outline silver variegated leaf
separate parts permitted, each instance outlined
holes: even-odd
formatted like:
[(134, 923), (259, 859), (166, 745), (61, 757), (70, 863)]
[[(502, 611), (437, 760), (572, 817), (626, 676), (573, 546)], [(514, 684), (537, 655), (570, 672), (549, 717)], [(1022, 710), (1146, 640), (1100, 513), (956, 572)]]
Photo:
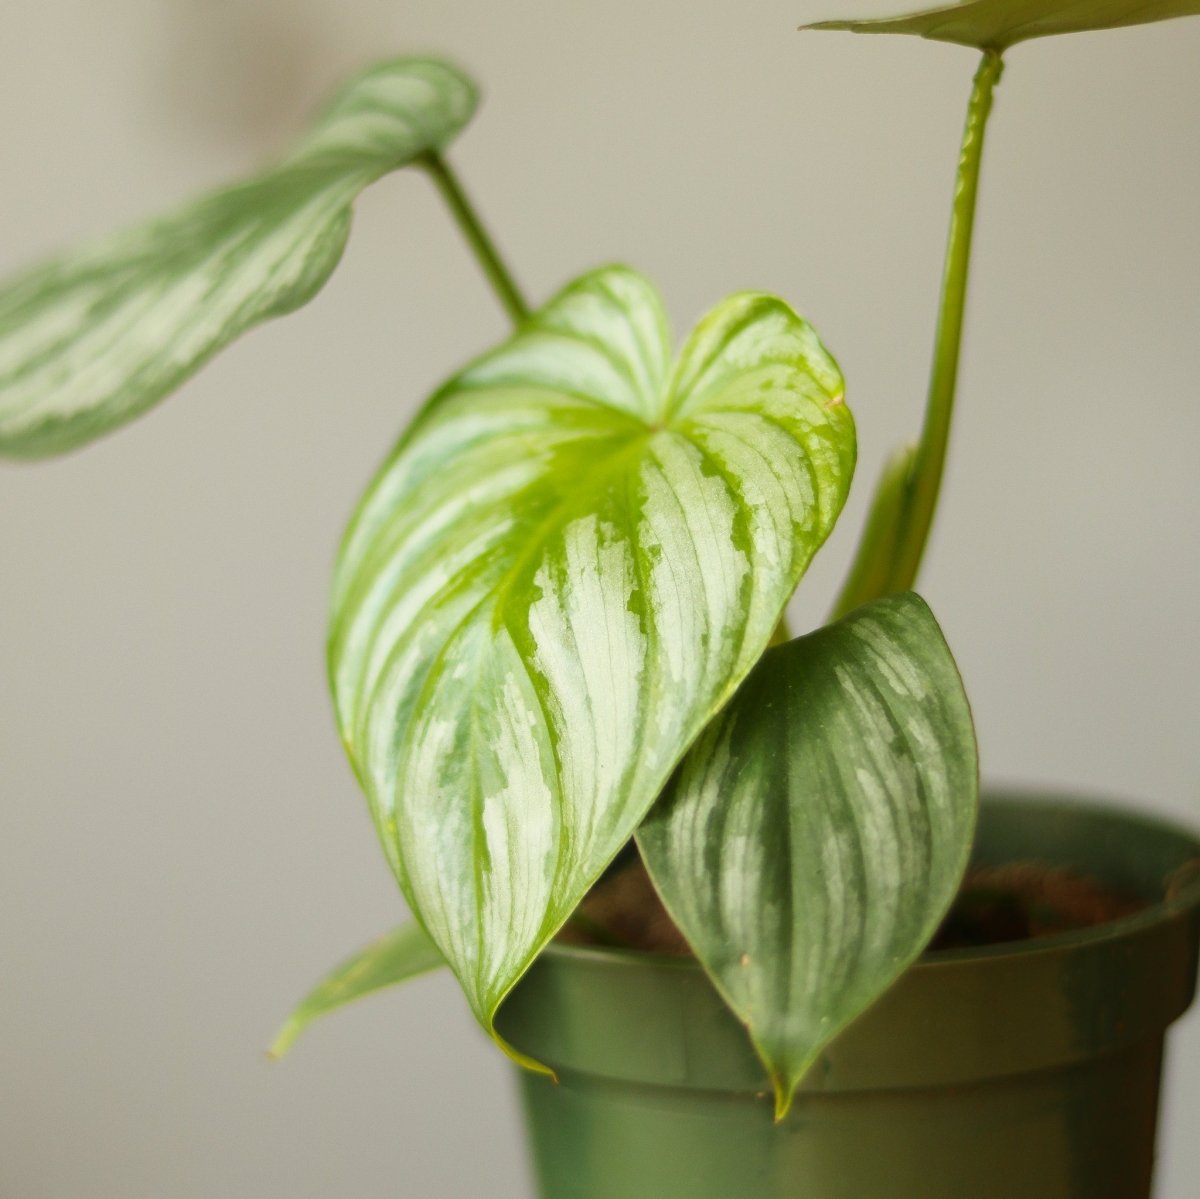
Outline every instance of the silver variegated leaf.
[(364, 996), (430, 972), (445, 965), (443, 958), (419, 924), (414, 922), (405, 925), (371, 943), (325, 976), (296, 1007), (276, 1037), (269, 1052), (273, 1058), (282, 1058), (312, 1021)]
[(474, 85), (455, 68), (434, 60), (403, 59), (378, 64), (355, 78), (337, 94), (293, 152), (265, 173), (199, 200), (178, 211), (43, 264), (0, 288), (0, 454), (31, 459), (72, 449), (128, 421), (169, 393), (220, 349), (256, 323), (297, 309), (317, 292), (339, 260), (348, 233), (352, 202), (363, 188), (383, 174), (444, 147), (470, 118), (477, 100)]
[(821, 21), (804, 28), (872, 33), (900, 33), (998, 51), (1024, 40), (1046, 36), (1135, 25), (1200, 13), (1200, 0), (967, 0), (929, 7), (905, 6), (895, 15)]
[(767, 652), (733, 699), (687, 754), (669, 789), (637, 834), (644, 861), (667, 908), (730, 1007), (746, 1025), (775, 1088), (777, 1118), (786, 1113), (797, 1085), (827, 1043), (885, 990), (925, 947), (951, 902), (967, 863), (978, 800), (977, 756), (970, 712), (956, 666), (925, 602), (910, 593), (870, 603), (836, 624)]
[(853, 422), (842, 400), (841, 374), (806, 323), (775, 297), (741, 293), (720, 304), (692, 333), (673, 369), (661, 300), (641, 275), (611, 267), (586, 275), (537, 312), (514, 337), (455, 377), (434, 396), (377, 477), (348, 529), (336, 571), (330, 650), (331, 679), (341, 734), (368, 797), (385, 850), (409, 902), (457, 975), (479, 1020), (490, 1030), (498, 1004), (640, 822), (684, 751), (760, 656), (794, 587), (842, 507), (854, 462)]

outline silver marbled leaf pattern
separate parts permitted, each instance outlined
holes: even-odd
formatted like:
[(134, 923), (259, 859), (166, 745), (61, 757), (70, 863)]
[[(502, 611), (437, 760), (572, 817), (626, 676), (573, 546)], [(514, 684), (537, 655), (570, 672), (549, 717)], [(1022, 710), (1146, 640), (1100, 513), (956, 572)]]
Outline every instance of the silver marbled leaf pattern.
[(475, 86), (456, 68), (436, 60), (402, 59), (379, 64), (358, 75), (339, 91), (292, 153), (264, 173), (198, 200), (177, 211), (47, 262), (0, 287), (0, 456), (36, 458), (73, 449), (133, 419), (181, 384), (215, 353), (258, 322), (298, 309), (318, 291), (340, 259), (349, 229), (352, 203), (362, 189), (384, 174), (445, 146), (470, 118), (477, 101)]
[(376, 478), (348, 529), (336, 571), (329, 668), (341, 735), (367, 794), (385, 851), (411, 906), (454, 969), (480, 1021), (491, 1030), (496, 1007), (642, 819), (684, 750), (759, 658), (806, 564), (828, 534), (844, 501), (854, 462), (854, 433), (837, 368), (808, 326), (777, 298), (756, 294), (733, 295), (698, 324), (673, 370), (662, 302), (640, 274), (617, 266), (587, 274), (534, 314), (512, 339), (474, 363), (436, 393)]
[(703, 733), (637, 835), (643, 859), (672, 916), (733, 1011), (745, 1024), (775, 1088), (777, 1118), (786, 1113), (797, 1085), (832, 1038), (881, 994), (927, 944), (954, 895), (966, 865), (978, 801), (978, 767), (971, 715), (957, 670), (936, 621), (923, 601), (909, 592), (868, 604), (831, 626), (768, 651), (728, 706)]

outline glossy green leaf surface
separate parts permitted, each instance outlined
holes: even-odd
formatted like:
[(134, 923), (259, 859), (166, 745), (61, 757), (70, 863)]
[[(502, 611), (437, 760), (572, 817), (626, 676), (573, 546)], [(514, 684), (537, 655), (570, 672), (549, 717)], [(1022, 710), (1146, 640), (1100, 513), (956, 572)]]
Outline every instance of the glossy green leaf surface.
[(673, 368), (662, 302), (646, 280), (625, 268), (608, 268), (585, 275), (532, 315), (513, 338), (475, 362), (436, 393), (378, 475), (347, 532), (336, 571), (330, 650), (331, 679), (341, 734), (368, 797), (385, 851), (411, 905), (457, 974), (478, 1018), (489, 1030), (500, 1001), (641, 821), (681, 755), (761, 655), (790, 594), (841, 509), (854, 465), (854, 433), (838, 370), (809, 327), (780, 300), (759, 294), (733, 295), (699, 323)]
[(319, 982), (295, 1009), (279, 1032), (269, 1051), (272, 1057), (282, 1057), (312, 1021), (342, 1006), (376, 991), (395, 985), (444, 966), (445, 961), (422, 928), (417, 923), (409, 923), (378, 939), (341, 964)]
[(970, 711), (953, 659), (927, 606), (908, 592), (861, 607), (844, 620), (768, 652), (727, 707), (686, 756), (670, 788), (637, 834), (643, 858), (668, 909), (726, 1001), (745, 1024), (775, 1086), (777, 1117), (787, 1112), (795, 1087), (828, 1043), (887, 988), (924, 948), (952, 900), (967, 862), (978, 799), (977, 757)]
[(446, 145), (469, 119), (477, 102), (474, 85), (453, 67), (433, 60), (402, 59), (379, 64), (356, 77), (336, 95), (292, 154), (261, 175), (198, 200), (178, 211), (43, 264), (0, 288), (0, 455), (33, 458), (70, 450), (132, 419), (182, 383), (212, 355), (255, 324), (298, 308), (318, 291), (341, 256), (349, 228), (352, 202), (363, 188), (382, 175)]
[(967, 0), (963, 2), (927, 7), (908, 6), (897, 15), (821, 21), (803, 28), (860, 32), (908, 34), (1000, 52), (1017, 42), (1043, 36), (1116, 28), (1200, 14), (1200, 0)]

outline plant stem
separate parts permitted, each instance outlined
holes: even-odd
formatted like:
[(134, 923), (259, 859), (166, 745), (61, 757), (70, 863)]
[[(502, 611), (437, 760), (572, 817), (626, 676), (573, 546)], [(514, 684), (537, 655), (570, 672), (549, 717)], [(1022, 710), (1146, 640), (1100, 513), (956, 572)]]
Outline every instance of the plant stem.
[(504, 309), (514, 326), (518, 326), (529, 316), (529, 308), (491, 238), (488, 234), (456, 175), (443, 157), (434, 151), (422, 158), (422, 164), (432, 177), (457, 224)]
[(918, 445), (895, 454), (886, 465), (875, 494), (848, 576), (833, 611), (834, 619), (871, 600), (910, 589), (917, 578), (937, 505), (947, 450), (956, 389), (975, 210), (985, 130), (1003, 65), (1000, 53), (988, 50), (984, 54), (974, 79), (959, 158), (925, 416)]
[(904, 589), (894, 585), (895, 557), (912, 475), (917, 446), (906, 446), (893, 453), (886, 462), (871, 501), (855, 555), (831, 614), (831, 620), (840, 619), (861, 605)]
[(935, 513), (944, 469), (956, 388), (976, 202), (985, 131), (995, 88), (1004, 67), (999, 52), (986, 50), (974, 79), (960, 154), (947, 247), (933, 361), (924, 422), (916, 452), (895, 552), (892, 585), (896, 591), (909, 589), (916, 580)]

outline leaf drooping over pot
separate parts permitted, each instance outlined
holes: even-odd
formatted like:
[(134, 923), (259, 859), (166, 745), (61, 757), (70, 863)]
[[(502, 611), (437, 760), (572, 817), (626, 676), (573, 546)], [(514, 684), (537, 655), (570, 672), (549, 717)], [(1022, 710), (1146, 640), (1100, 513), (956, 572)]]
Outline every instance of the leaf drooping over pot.
[(320, 1017), (365, 996), (430, 972), (445, 965), (444, 960), (419, 924), (410, 922), (373, 941), (327, 974), (304, 998), (292, 1012), (271, 1046), (270, 1055), (277, 1058), (286, 1054), (307, 1026)]
[(686, 756), (670, 788), (637, 834), (643, 858), (664, 902), (725, 1000), (746, 1026), (774, 1085), (778, 1119), (787, 1112), (796, 1087), (826, 1045), (885, 990), (922, 951), (950, 906), (967, 863), (978, 802), (977, 754), (970, 711), (958, 672), (938, 626), (923, 601), (909, 593), (870, 603), (839, 622), (767, 652), (734, 698)]
[(643, 276), (609, 267), (583, 276), (530, 318), (511, 339), (461, 372), (434, 395), (373, 483), (348, 529), (336, 570), (329, 667), (341, 734), (369, 800), (386, 854), (411, 906), (455, 971), (479, 1020), (491, 1031), (497, 1006), (645, 816), (682, 754), (762, 655), (790, 594), (842, 508), (854, 463), (854, 433), (839, 371), (808, 325), (780, 300), (760, 294), (735, 294), (699, 323), (673, 368), (662, 302)]

